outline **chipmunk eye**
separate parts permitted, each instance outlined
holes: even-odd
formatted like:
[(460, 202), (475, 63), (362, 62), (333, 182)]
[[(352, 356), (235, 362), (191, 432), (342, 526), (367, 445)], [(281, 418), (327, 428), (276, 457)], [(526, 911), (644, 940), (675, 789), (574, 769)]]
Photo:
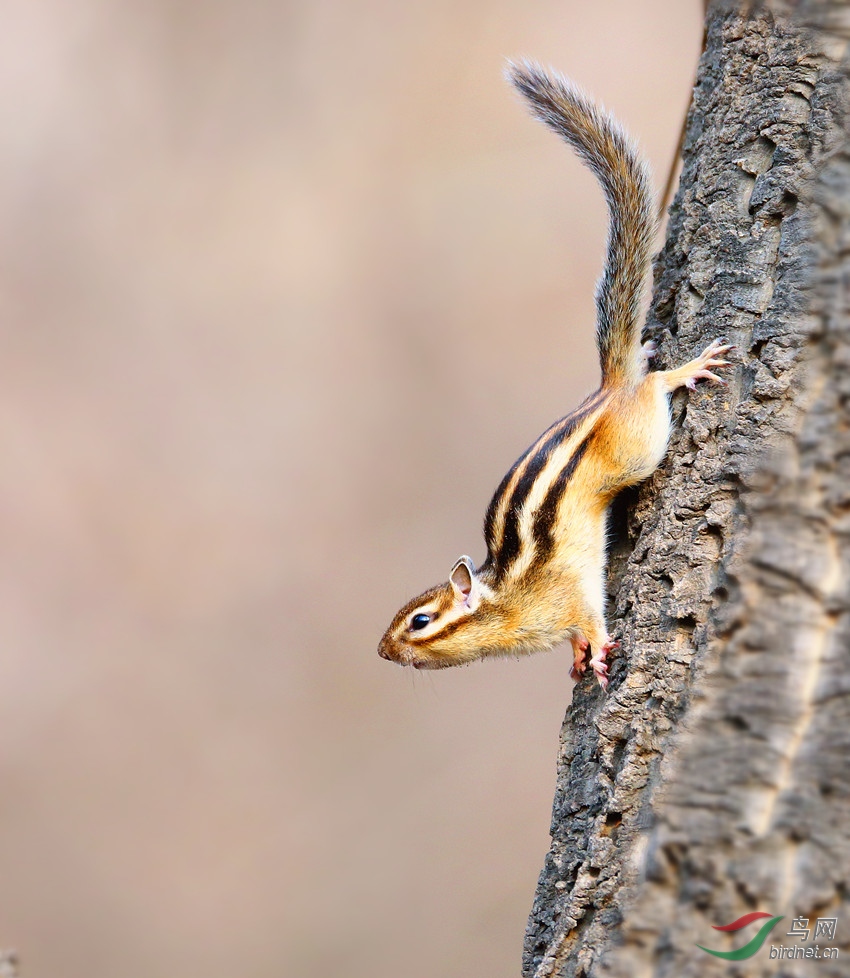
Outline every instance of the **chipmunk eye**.
[(420, 614), (414, 615), (410, 623), (411, 630), (420, 630), (427, 626), (431, 620), (431, 616), (427, 614), (421, 613)]

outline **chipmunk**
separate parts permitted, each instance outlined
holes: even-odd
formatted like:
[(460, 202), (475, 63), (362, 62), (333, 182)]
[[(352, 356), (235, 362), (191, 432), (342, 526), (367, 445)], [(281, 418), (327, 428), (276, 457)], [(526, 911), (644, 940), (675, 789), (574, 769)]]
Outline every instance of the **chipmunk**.
[(378, 646), (380, 657), (420, 669), (445, 668), (488, 656), (533, 653), (569, 640), (573, 651), (572, 677), (578, 679), (586, 670), (586, 657), (601, 686), (607, 686), (607, 654), (617, 645), (609, 637), (604, 615), (607, 510), (617, 491), (646, 479), (659, 466), (666, 452), (671, 425), (668, 395), (682, 385), (692, 389), (699, 378), (726, 383), (710, 369), (730, 365), (720, 357), (733, 347), (717, 339), (695, 359), (676, 369), (647, 372), (654, 344), (640, 344), (640, 304), (649, 265), (656, 223), (648, 168), (616, 121), (564, 78), (531, 63), (508, 64), (508, 78), (531, 105), (534, 115), (570, 144), (601, 183), (610, 211), (606, 264), (596, 292), (596, 337), (602, 373), (601, 387), (572, 412), (548, 428), (514, 464), (496, 490), (485, 516), (486, 561), (477, 570), (469, 556), (459, 557), (447, 580), (410, 601), (397, 613)]

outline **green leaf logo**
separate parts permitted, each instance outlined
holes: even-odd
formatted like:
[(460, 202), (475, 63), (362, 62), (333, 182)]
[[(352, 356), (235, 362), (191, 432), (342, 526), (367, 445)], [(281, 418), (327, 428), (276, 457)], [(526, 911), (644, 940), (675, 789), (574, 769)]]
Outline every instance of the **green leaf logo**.
[(761, 948), (769, 933), (778, 922), (782, 920), (782, 916), (771, 916), (763, 911), (747, 914), (730, 924), (716, 927), (713, 929), (729, 932), (739, 930), (756, 919), (770, 917), (760, 928), (758, 932), (747, 944), (733, 951), (717, 951), (698, 945), (700, 949), (716, 957), (732, 961), (740, 961), (751, 957)]

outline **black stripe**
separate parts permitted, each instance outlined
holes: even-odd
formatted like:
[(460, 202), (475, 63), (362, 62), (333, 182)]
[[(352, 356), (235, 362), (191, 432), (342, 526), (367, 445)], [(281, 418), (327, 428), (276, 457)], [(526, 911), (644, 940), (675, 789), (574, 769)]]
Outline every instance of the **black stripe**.
[[(550, 441), (547, 441), (531, 460), (515, 488), (505, 516), (501, 545), (494, 557), (494, 561), (497, 579), (501, 578), (520, 551), (519, 518), (521, 509), (530, 492), (533, 485), (546, 463), (551, 449)], [(556, 444), (562, 439), (559, 434)]]
[(572, 417), (601, 394), (601, 389), (593, 395), (574, 412), (560, 419), (543, 432), (535, 441), (516, 461), (501, 481), (490, 502), (485, 516), (484, 533), (489, 555), (495, 553), (498, 548), (495, 536), (495, 522), (498, 509), (507, 488), (517, 470), (529, 456), (533, 448), (545, 438), (552, 438), (566, 422), (570, 422), (567, 433), (572, 430), (577, 419)]
[(489, 556), (496, 551), (495, 528), (496, 514), (502, 497), (516, 470), (525, 458), (525, 453), (514, 464), (501, 481), (492, 498), (486, 513), (484, 527), (484, 534)]
[(468, 624), (468, 616), (465, 615), (445, 625), (442, 629), (430, 635), (422, 637), (418, 639), (415, 635), (411, 635), (408, 640), (413, 647), (419, 644), (426, 645), (431, 641), (437, 639), (441, 639), (450, 636), (460, 629)]
[[(598, 408), (605, 396), (600, 389), (571, 414), (546, 430), (553, 432), (543, 443), (530, 460), (515, 487), (505, 514), (501, 543), (493, 552), (488, 538), (488, 562), (493, 565), (497, 579), (501, 578), (520, 551), (519, 519), (522, 508), (535, 482), (548, 461), (551, 454), (575, 429), (588, 415)], [(488, 510), (492, 534), (492, 523), (507, 481), (506, 477), (493, 499)], [(512, 472), (529, 456), (527, 452), (513, 467)]]
[(591, 431), (573, 453), (552, 484), (543, 501), (534, 514), (532, 531), (535, 542), (535, 561), (544, 561), (550, 553), (554, 544), (553, 529), (558, 516), (559, 505), (569, 483), (594, 436), (594, 431)]

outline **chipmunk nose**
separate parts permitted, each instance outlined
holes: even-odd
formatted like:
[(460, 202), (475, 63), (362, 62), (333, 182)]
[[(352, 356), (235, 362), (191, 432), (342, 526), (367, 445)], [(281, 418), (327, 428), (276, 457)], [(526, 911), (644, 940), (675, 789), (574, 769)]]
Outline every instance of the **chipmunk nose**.
[(380, 657), (387, 660), (391, 660), (392, 657), (385, 647), (383, 643), (378, 647), (378, 653)]

